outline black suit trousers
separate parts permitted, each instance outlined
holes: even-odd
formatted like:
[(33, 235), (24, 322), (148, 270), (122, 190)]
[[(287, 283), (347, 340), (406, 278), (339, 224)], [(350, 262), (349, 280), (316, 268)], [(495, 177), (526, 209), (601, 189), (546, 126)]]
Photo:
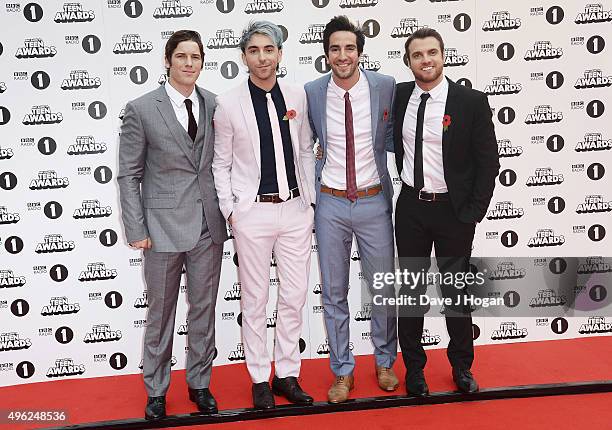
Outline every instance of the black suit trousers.
[[(432, 202), (419, 200), (413, 190), (404, 185), (397, 201), (395, 216), (395, 231), (400, 270), (426, 273), (430, 267), (432, 244), (435, 250), (438, 273), (445, 275), (469, 271), (469, 264), (475, 228), (475, 223), (464, 223), (458, 219), (449, 200)], [(435, 296), (435, 287), (422, 283), (417, 285), (401, 285), (400, 294), (414, 297), (417, 305), (399, 308), (398, 337), (404, 361), (408, 374), (422, 370), (426, 364), (427, 358), (421, 342), (423, 330), (424, 316), (429, 309), (427, 305), (419, 306), (421, 295)], [(447, 354), (452, 367), (470, 369), (474, 358), (471, 315), (469, 306), (462, 306), (463, 298), (467, 293), (466, 288), (458, 289), (455, 285), (441, 284), (440, 288), (444, 298), (450, 298), (453, 305), (444, 307), (447, 328), (450, 338)]]

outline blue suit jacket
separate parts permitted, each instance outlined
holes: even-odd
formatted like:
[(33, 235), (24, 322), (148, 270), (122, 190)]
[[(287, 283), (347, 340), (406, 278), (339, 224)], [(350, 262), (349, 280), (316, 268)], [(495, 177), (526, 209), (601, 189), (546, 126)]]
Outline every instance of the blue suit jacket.
[[(361, 69), (368, 81), (370, 92), (372, 131), (372, 139), (375, 162), (384, 194), (390, 207), (392, 203), (393, 190), (392, 183), (387, 166), (387, 154), (386, 149), (393, 146), (393, 129), (392, 112), (395, 89), (395, 81), (393, 77), (386, 75)], [(328, 84), (331, 77), (331, 73), (304, 85), (307, 97), (309, 116), (314, 138), (317, 138), (323, 149), (323, 158), (316, 161), (315, 178), (316, 202), (318, 203), (320, 195), (321, 179), (322, 170), (325, 163), (327, 154), (326, 147), (327, 128), (326, 105)]]

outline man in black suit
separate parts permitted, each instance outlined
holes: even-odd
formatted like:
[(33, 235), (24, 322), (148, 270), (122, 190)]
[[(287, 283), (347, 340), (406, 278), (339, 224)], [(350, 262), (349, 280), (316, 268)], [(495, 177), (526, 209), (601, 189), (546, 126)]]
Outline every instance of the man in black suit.
[[(484, 216), (491, 199), (499, 166), (497, 147), (491, 111), (485, 94), (455, 83), (443, 76), (444, 46), (440, 33), (430, 28), (423, 28), (412, 34), (405, 43), (405, 59), (415, 78), (413, 82), (397, 84), (394, 111), (394, 149), (398, 171), (402, 180), (402, 188), (396, 205), (395, 228), (396, 241), (401, 269), (416, 272), (427, 271), (430, 265), (431, 248), (433, 244), (440, 275), (452, 274), (453, 281), (468, 272), (475, 226)], [(443, 295), (452, 305), (445, 305), (444, 312), (450, 339), (447, 354), (453, 369), (453, 379), (461, 392), (475, 392), (479, 388), (470, 370), (474, 358), (472, 332), (471, 308), (465, 298), (468, 293), (457, 281), (439, 285)], [(408, 394), (423, 396), (429, 394), (423, 371), (427, 358), (421, 343), (424, 315), (429, 308), (421, 296), (432, 295), (433, 286), (427, 291), (427, 281), (414, 285), (403, 284), (399, 294), (413, 297), (415, 305), (402, 307), (399, 312), (398, 336), (407, 372), (406, 381)]]

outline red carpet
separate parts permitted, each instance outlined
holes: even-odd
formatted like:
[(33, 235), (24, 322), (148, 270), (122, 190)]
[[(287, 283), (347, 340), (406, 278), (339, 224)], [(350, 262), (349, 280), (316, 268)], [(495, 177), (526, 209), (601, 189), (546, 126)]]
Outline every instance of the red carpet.
[[(476, 348), (476, 359), (473, 370), (482, 388), (551, 383), (608, 380), (612, 379), (612, 344), (610, 336), (579, 339), (480, 346)], [(146, 396), (140, 374), (124, 376), (58, 381), (0, 388), (1, 409), (35, 409), (44, 410), (63, 409), (68, 411), (70, 424), (142, 417)], [(478, 414), (498, 420), (523, 420), (527, 423), (538, 422), (539, 417), (554, 415), (548, 412), (552, 404), (566, 404), (554, 413), (574, 419), (579, 417), (596, 419), (595, 411), (600, 409), (602, 401), (609, 406), (602, 415), (612, 424), (611, 395), (587, 395), (543, 398), (415, 407), (306, 417), (267, 420), (263, 425), (287, 420), (288, 426), (299, 428), (295, 422), (324, 424), (335, 423), (339, 425), (347, 419), (351, 421), (350, 430), (361, 428), (362, 420), (372, 423), (378, 422), (380, 417), (389, 416), (408, 424), (425, 423), (427, 417), (440, 415), (440, 419), (449, 419), (484, 424)], [(220, 409), (251, 407), (250, 382), (244, 363), (214, 368), (211, 389), (218, 401)], [(326, 359), (303, 361), (301, 386), (318, 401), (326, 401), (326, 392), (333, 379)], [(445, 349), (428, 351), (429, 360), (425, 373), (431, 392), (454, 390)], [(356, 384), (352, 397), (371, 397), (384, 395), (375, 384), (373, 356), (357, 357)], [(188, 399), (184, 371), (174, 371), (167, 399), (167, 414), (181, 414), (195, 411), (194, 406)], [(399, 377), (403, 379), (403, 365), (400, 357), (394, 367)], [(0, 428), (39, 428), (45, 425), (3, 427), (0, 423)], [(250, 422), (241, 428), (258, 428), (256, 422)], [(529, 408), (533, 412), (525, 415), (523, 408)], [(390, 423), (388, 428), (398, 428), (397, 423)], [(397, 393), (404, 393), (405, 388), (402, 384)], [(562, 426), (554, 428), (574, 428), (574, 426)], [(527, 428), (520, 424), (512, 428)], [(228, 428), (234, 424), (222, 424)], [(585, 411), (577, 415), (576, 410)], [(503, 428), (491, 426), (486, 428)]]

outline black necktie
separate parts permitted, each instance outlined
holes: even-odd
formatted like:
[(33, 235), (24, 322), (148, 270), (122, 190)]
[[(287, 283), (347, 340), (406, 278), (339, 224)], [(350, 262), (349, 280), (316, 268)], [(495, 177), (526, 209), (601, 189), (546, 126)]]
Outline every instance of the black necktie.
[(417, 117), (417, 123), (415, 137), (414, 164), (414, 187), (416, 190), (420, 190), (424, 187), (423, 168), (423, 155), (422, 151), (423, 135), (423, 125), (426, 102), (430, 95), (429, 93), (424, 93), (420, 95), (421, 101), (418, 108)]
[(189, 99), (185, 99), (184, 103), (185, 103), (187, 109), (188, 115), (188, 133), (192, 140), (193, 141), (195, 141), (196, 136), (197, 132), (197, 124), (194, 116), (192, 110), (192, 100)]

